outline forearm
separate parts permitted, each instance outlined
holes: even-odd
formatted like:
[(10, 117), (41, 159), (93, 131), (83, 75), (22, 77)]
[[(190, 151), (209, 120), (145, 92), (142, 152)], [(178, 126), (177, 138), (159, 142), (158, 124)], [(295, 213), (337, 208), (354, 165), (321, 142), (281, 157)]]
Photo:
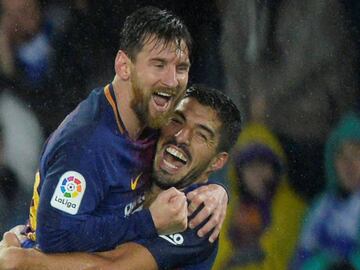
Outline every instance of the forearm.
[(90, 268), (97, 269), (110, 262), (107, 258), (102, 256), (98, 254), (82, 253), (74, 253), (52, 254), (46, 254), (34, 249), (19, 249), (14, 252), (10, 258), (17, 258), (13, 269), (22, 270), (70, 270), (77, 269), (79, 270), (92, 269)]
[[(119, 270), (117, 269), (126, 270), (135, 270), (139, 269), (156, 270), (159, 268), (155, 259), (148, 249), (143, 246), (136, 243), (127, 243), (123, 244), (116, 249), (111, 251), (101, 253), (97, 254), (102, 258), (108, 262), (102, 269), (105, 270)], [(89, 268), (85, 270), (95, 270), (97, 266)]]
[[(55, 213), (48, 212), (47, 215), (39, 215), (37, 233), (37, 241), (41, 250), (47, 253), (56, 253), (76, 251), (84, 251), (88, 252), (109, 250), (113, 249), (119, 244), (130, 241), (137, 238), (144, 238), (153, 237), (157, 235), (151, 216), (147, 209), (136, 213), (128, 217), (119, 217), (112, 215), (77, 217), (57, 217)], [(62, 220), (62, 225), (56, 224), (49, 222), (52, 220)], [(49, 218), (53, 214), (55, 218)]]

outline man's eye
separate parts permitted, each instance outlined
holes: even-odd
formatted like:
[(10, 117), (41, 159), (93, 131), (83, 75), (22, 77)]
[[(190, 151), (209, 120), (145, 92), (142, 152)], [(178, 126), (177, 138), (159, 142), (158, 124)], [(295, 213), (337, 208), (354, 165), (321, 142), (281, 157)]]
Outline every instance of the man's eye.
[(172, 118), (171, 121), (172, 123), (177, 124), (181, 124), (181, 121), (180, 120), (176, 118)]
[(177, 71), (181, 73), (186, 72), (188, 72), (189, 69), (188, 66), (178, 66), (177, 69)]
[(208, 141), (208, 137), (204, 134), (200, 132), (197, 133), (198, 138), (205, 142)]
[(163, 68), (165, 65), (161, 63), (154, 64), (154, 66), (158, 68)]

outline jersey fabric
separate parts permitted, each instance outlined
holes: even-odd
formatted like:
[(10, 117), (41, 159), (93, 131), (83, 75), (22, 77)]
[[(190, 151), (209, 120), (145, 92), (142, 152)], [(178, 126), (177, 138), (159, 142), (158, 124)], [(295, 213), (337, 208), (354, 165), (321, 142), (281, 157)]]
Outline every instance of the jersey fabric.
[[(156, 237), (148, 239), (142, 239), (134, 241), (142, 245), (148, 249), (156, 261), (159, 269), (201, 270), (210, 270), (214, 263), (218, 249), (218, 240), (211, 244), (208, 239), (212, 231), (211, 231), (206, 235), (200, 238), (197, 234), (198, 230), (208, 221), (210, 217), (193, 229), (188, 229), (183, 232), (167, 235), (160, 235)], [(184, 192), (187, 193), (205, 184), (193, 184), (185, 189)], [(193, 218), (200, 212), (202, 207), (200, 207), (189, 217), (189, 221)]]
[(130, 215), (131, 209), (135, 206), (133, 202), (149, 183), (149, 177), (152, 167), (152, 163), (159, 131), (149, 130), (146, 138), (136, 141), (130, 140), (123, 125), (117, 109), (116, 100), (111, 84), (103, 88), (95, 89), (62, 123), (50, 137), (45, 146), (40, 161), (40, 168), (36, 178), (32, 203), (30, 211), (30, 227), (34, 233), (29, 235), (37, 244), (40, 249), (45, 252), (100, 251), (112, 249), (121, 243), (131, 241), (138, 238), (150, 238), (158, 236), (149, 211), (145, 209)]

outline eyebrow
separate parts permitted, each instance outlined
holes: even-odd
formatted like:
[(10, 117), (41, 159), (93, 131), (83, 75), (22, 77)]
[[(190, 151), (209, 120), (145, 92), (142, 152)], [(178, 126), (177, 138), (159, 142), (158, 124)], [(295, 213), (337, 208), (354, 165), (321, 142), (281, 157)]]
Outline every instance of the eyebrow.
[[(150, 61), (153, 62), (159, 62), (166, 63), (168, 62), (167, 59), (159, 57), (153, 57), (155, 58), (151, 58)], [(190, 67), (191, 65), (190, 61), (189, 60), (186, 60), (182, 61), (177, 65), (181, 66)]]
[(215, 133), (212, 129), (207, 126), (202, 124), (198, 124), (199, 127), (204, 130), (210, 134), (211, 138), (214, 138), (215, 137)]
[[(215, 132), (209, 127), (203, 124), (196, 124), (196, 126), (210, 134), (211, 138), (214, 138), (215, 136)], [(177, 111), (173, 112), (178, 116), (181, 117), (183, 121), (186, 121), (186, 117), (185, 116), (182, 112), (177, 110)]]
[(184, 115), (181, 111), (177, 110), (173, 113), (176, 115), (182, 118), (182, 120), (184, 120), (185, 122), (186, 119)]
[(153, 58), (151, 58), (150, 61), (153, 62), (157, 62), (166, 63), (167, 61), (165, 59), (157, 57)]

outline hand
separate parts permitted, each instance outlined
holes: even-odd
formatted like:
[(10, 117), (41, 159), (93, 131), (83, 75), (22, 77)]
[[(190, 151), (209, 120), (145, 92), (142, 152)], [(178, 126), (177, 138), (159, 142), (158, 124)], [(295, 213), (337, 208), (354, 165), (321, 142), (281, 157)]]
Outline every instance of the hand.
[(187, 203), (186, 196), (182, 193), (173, 187), (160, 193), (155, 200), (149, 207), (155, 226), (159, 235), (165, 234), (166, 235), (184, 231), (187, 227)]
[(204, 206), (196, 216), (190, 221), (189, 226), (190, 228), (194, 228), (211, 216), (209, 220), (203, 227), (198, 230), (198, 236), (202, 237), (214, 229), (209, 238), (209, 242), (214, 242), (217, 238), (220, 232), (223, 223), (225, 218), (228, 200), (228, 196), (226, 190), (222, 186), (215, 184), (211, 184), (202, 186), (187, 194), (187, 198), (190, 202), (188, 209), (188, 214), (191, 215), (202, 203)]
[(25, 241), (29, 239), (26, 237), (27, 236), (21, 233), (25, 230), (26, 226), (24, 225), (18, 225), (14, 227), (8, 232), (14, 233), (15, 234), (17, 238), (20, 243), (20, 245)]
[(0, 270), (7, 270), (18, 269), (19, 264), (19, 260), (21, 260), (22, 256), (20, 253), (23, 251), (20, 247), (20, 243), (18, 239), (14, 233), (10, 232), (6, 232), (3, 237), (3, 239), (0, 243)]

